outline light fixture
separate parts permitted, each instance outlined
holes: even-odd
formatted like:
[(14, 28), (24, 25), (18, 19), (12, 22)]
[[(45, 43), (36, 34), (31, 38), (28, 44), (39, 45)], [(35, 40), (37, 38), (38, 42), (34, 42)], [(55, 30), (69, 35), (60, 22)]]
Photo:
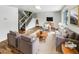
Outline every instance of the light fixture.
[(36, 9), (41, 10), (41, 7), (39, 6), (35, 6)]

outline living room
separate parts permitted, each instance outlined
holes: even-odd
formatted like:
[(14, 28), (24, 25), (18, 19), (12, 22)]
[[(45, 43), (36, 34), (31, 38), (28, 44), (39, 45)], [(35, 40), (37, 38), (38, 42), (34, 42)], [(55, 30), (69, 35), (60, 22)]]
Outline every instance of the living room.
[(0, 53), (3, 54), (18, 54), (16, 53), (21, 54), (77, 54), (79, 53), (78, 44), (79, 42), (78, 41), (79, 35), (78, 37), (79, 32), (78, 31), (79, 27), (78, 26), (79, 21), (77, 16), (77, 19), (78, 20), (72, 21), (72, 20), (76, 18), (76, 15), (75, 18), (71, 18), (70, 16), (74, 14), (76, 14), (78, 16), (79, 6), (75, 5), (76, 6), (71, 5), (73, 6), (65, 5), (67, 6), (63, 5), (1, 5), (0, 8), (0, 46), (1, 44), (0, 49)]

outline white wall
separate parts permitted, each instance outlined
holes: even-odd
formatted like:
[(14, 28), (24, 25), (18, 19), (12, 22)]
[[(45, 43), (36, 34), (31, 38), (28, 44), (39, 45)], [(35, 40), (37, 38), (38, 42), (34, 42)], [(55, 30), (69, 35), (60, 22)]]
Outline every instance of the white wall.
[[(42, 26), (43, 26), (46, 21), (46, 17), (53, 17), (55, 27), (59, 26), (57, 25), (60, 21), (61, 23), (61, 12), (43, 12), (41, 13), (36, 13), (37, 16), (39, 21), (39, 25)], [(35, 27), (35, 23), (36, 21), (35, 17), (33, 18), (32, 19), (28, 26), (26, 26), (26, 30), (30, 29), (31, 28)]]
[(30, 29), (31, 28), (35, 27), (35, 25), (36, 19), (34, 18), (33, 17), (31, 21), (28, 25), (27, 27), (26, 25), (26, 30)]
[(13, 7), (4, 6), (0, 6), (0, 41), (3, 41), (5, 38), (6, 40), (7, 34), (10, 30), (15, 31), (19, 30), (18, 29), (18, 9)]
[(53, 17), (55, 27), (57, 27), (59, 22), (61, 22), (61, 12), (44, 12), (40, 13), (37, 13), (37, 16), (39, 19), (38, 18), (40, 26), (44, 26), (43, 25), (46, 21), (46, 17)]
[[(43, 12), (41, 13), (37, 13), (37, 16), (39, 21), (39, 25), (42, 26), (43, 26), (43, 25), (46, 21), (46, 17), (53, 17), (55, 27), (59, 26), (57, 25), (60, 21), (61, 23), (61, 12)], [(30, 29), (31, 28), (35, 27), (35, 25), (36, 19), (34, 17), (29, 24), (30, 25), (26, 26), (26, 30)]]
[[(63, 25), (75, 32), (79, 34), (79, 27), (72, 24), (70, 24), (70, 18), (69, 18), (68, 19), (68, 25)], [(64, 9), (65, 11), (68, 7), (70, 13), (70, 9), (71, 9), (76, 6), (65, 6), (61, 12), (62, 23), (65, 24), (63, 22), (64, 18), (63, 20), (63, 15)], [(68, 18), (69, 16), (68, 14)]]

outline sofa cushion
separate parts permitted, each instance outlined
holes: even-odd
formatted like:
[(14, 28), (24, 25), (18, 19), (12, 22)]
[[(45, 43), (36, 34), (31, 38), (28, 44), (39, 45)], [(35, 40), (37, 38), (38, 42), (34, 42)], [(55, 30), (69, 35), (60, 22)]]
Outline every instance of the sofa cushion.
[(70, 36), (71, 39), (75, 39), (76, 37), (76, 33), (73, 32)]
[(26, 41), (31, 42), (31, 38), (27, 36), (21, 36), (21, 40), (22, 39)]

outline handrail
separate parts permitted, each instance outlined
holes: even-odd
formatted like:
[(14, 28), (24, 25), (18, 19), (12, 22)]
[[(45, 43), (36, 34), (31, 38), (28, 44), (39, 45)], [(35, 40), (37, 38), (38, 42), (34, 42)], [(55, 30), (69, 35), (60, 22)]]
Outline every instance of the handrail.
[(33, 13), (23, 22), (20, 26), (20, 28), (28, 21), (33, 14)]

